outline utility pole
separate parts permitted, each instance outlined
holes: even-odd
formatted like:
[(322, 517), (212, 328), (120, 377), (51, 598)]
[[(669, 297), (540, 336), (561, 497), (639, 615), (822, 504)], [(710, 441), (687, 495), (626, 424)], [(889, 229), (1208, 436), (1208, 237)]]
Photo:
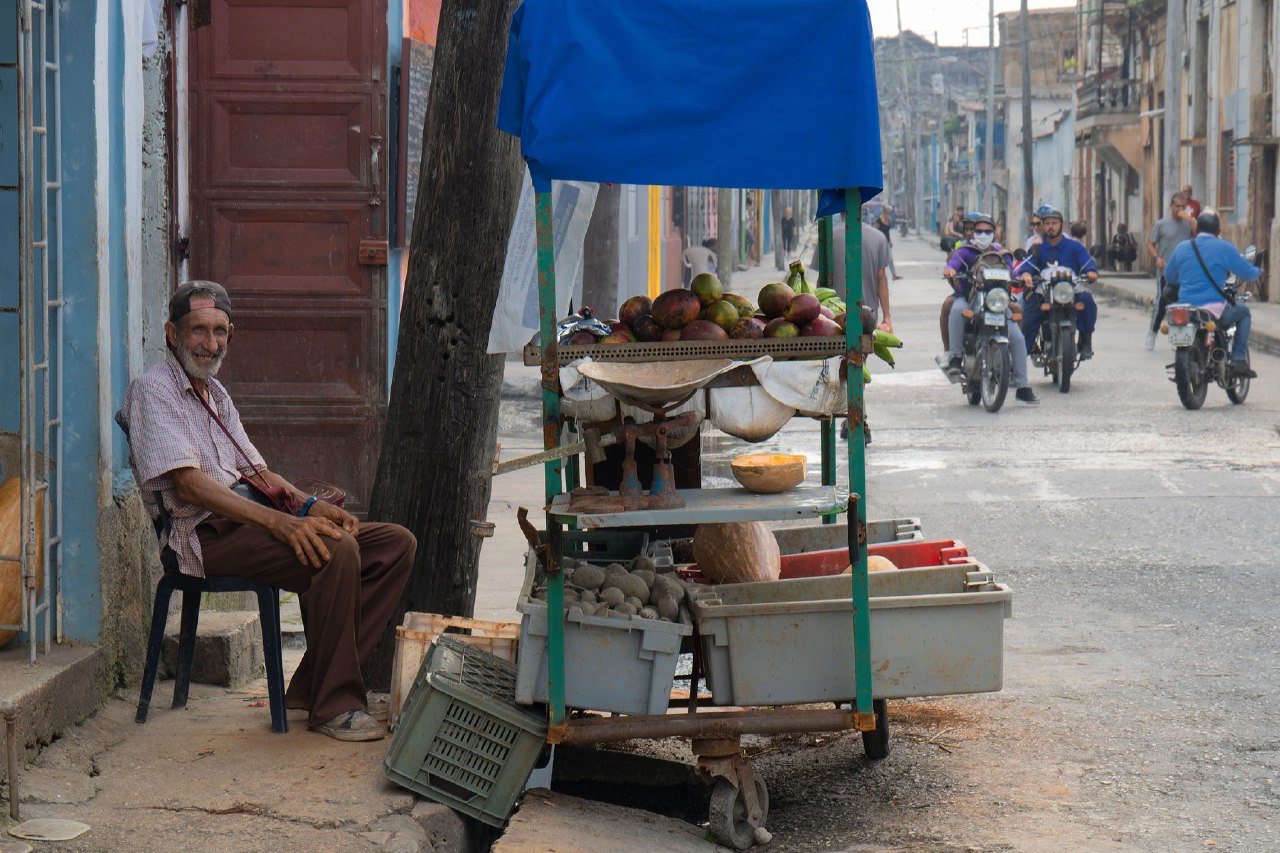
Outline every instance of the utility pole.
[(1164, 110), (1164, 154), (1162, 174), (1163, 194), (1157, 202), (1157, 209), (1168, 203), (1168, 197), (1180, 189), (1181, 133), (1181, 117), (1182, 47), (1185, 16), (1183, 0), (1168, 0), (1167, 5), (1165, 70), (1166, 74)]
[(1021, 23), (1022, 97), (1022, 116), (1023, 208), (1026, 218), (1022, 223), (1024, 233), (1027, 229), (1035, 202), (1032, 169), (1032, 132), (1030, 42), (1028, 0), (1021, 0), (1020, 19)]
[(902, 118), (904, 170), (904, 179), (906, 186), (906, 198), (915, 210), (912, 211), (912, 218), (918, 226), (922, 218), (916, 200), (915, 184), (914, 141), (910, 126), (911, 112), (909, 100), (910, 89), (906, 57), (905, 39), (903, 34), (901, 14), (901, 0), (895, 0), (897, 15), (899, 59), (902, 81)]
[(735, 190), (721, 187), (717, 192), (717, 276), (726, 290), (730, 289), (733, 273), (736, 267), (737, 259), (733, 236), (733, 209)]
[(994, 0), (989, 0), (989, 43), (987, 83), (985, 137), (984, 142), (984, 184), (980, 200), (980, 207), (989, 215), (996, 217), (994, 185), (992, 170), (993, 158), (995, 111), (995, 79), (996, 69)]

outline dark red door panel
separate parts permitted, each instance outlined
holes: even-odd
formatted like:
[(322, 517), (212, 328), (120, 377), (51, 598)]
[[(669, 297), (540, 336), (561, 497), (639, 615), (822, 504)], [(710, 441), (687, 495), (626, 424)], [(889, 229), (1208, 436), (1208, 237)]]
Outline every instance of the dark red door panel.
[(360, 240), (385, 238), (385, 218), (374, 202), (385, 197), (385, 159), (386, 0), (211, 0), (211, 23), (191, 31), (189, 61), (191, 277), (219, 280), (230, 292), (236, 312), (232, 351), (221, 376), (236, 400), (248, 432), (272, 468), (288, 478), (311, 476), (332, 480), (348, 490), (352, 509), (366, 507), (376, 464), (386, 394), (386, 268), (359, 263)]

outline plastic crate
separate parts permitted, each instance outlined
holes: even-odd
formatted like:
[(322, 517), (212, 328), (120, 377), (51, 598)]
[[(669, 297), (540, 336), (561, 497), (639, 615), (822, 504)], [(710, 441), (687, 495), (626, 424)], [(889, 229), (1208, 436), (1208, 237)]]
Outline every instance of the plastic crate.
[(393, 729), (400, 710), (433, 641), (438, 637), (446, 634), (457, 638), (501, 659), (514, 663), (518, 652), (519, 624), (514, 622), (498, 622), (421, 612), (406, 612), (401, 626), (396, 627), (396, 643), (393, 655), (391, 688), (389, 702), (389, 720)]
[[(570, 707), (627, 714), (659, 714), (666, 713), (682, 639), (692, 634), (692, 622), (673, 623), (633, 616), (623, 619), (567, 613), (564, 618), (565, 678), (565, 704)], [(515, 697), (522, 704), (548, 701), (549, 670), (547, 604), (529, 596), (535, 568), (533, 555), (528, 555), (525, 589), (516, 606), (522, 615)], [(682, 607), (682, 618), (689, 619)]]
[[(717, 705), (768, 705), (850, 700), (854, 693), (854, 646), (850, 575), (699, 587), (689, 591), (692, 616), (698, 629), (707, 681)], [(975, 564), (870, 573), (869, 578), (871, 626), (871, 664), (874, 698), (885, 699), (997, 691), (1002, 687), (1003, 653), (1003, 620), (1011, 615), (1012, 593), (1006, 586), (992, 582), (990, 572)]]
[(514, 703), (515, 666), (446, 635), (435, 642), (410, 691), (383, 765), (390, 780), (416, 793), (498, 828), (505, 825), (544, 746), (548, 726), (544, 716)]
[[(891, 560), (898, 569), (905, 569), (947, 565), (974, 564), (964, 544), (954, 540), (941, 540), (929, 542), (904, 542), (872, 545), (868, 545), (868, 556), (881, 556)], [(842, 574), (850, 565), (848, 548), (843, 548), (783, 556), (780, 578), (785, 579), (826, 576)]]
[[(840, 574), (849, 564), (847, 557), (836, 556), (835, 551), (847, 555), (847, 524), (840, 523), (828, 525), (816, 524), (773, 529), (782, 557), (782, 578), (811, 576), (823, 574)], [(920, 521), (917, 517), (868, 521), (866, 525), (869, 554), (880, 553), (879, 548), (917, 542), (923, 539)], [(696, 563), (677, 568), (681, 578), (697, 584), (713, 583), (698, 571)], [(824, 554), (818, 565), (802, 558), (812, 554)], [(839, 567), (831, 570), (831, 564), (841, 560)], [(914, 565), (942, 564), (921, 562)], [(822, 569), (808, 569), (815, 564)]]

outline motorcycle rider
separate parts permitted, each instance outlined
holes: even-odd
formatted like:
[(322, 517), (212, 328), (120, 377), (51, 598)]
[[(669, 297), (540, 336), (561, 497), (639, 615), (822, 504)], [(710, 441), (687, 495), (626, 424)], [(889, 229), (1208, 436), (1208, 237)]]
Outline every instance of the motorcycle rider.
[[(1047, 206), (1040, 208), (1042, 227), (1042, 240), (1030, 248), (1026, 257), (1016, 269), (1015, 274), (1021, 277), (1028, 287), (1033, 287), (1033, 276), (1054, 262), (1093, 282), (1097, 280), (1096, 264), (1085, 246), (1078, 241), (1063, 235), (1063, 214), (1059, 209)], [(1092, 358), (1092, 336), (1097, 322), (1097, 306), (1091, 293), (1080, 290), (1075, 299), (1084, 306), (1077, 314), (1077, 327), (1079, 331), (1078, 352), (1081, 360)], [(1027, 343), (1028, 353), (1035, 342), (1045, 314), (1039, 309), (1043, 298), (1032, 289), (1027, 291), (1022, 324), (1022, 331)]]
[[(980, 256), (993, 252), (999, 254), (1012, 273), (1013, 267), (1012, 258), (1006, 250), (994, 241), (995, 233), (994, 219), (985, 213), (973, 213), (972, 218), (973, 228), (970, 238), (953, 252), (943, 271), (954, 292), (943, 301), (946, 319), (943, 334), (948, 374), (957, 373), (962, 370), (965, 317), (962, 312), (970, 307), (967, 296), (968, 282), (956, 279), (959, 273), (967, 273)], [(1029, 385), (1027, 365), (1027, 349), (1020, 326), (1011, 320), (1008, 324), (1009, 347), (1015, 398), (1022, 402), (1033, 405), (1040, 402)]]
[(1245, 361), (1251, 324), (1251, 313), (1247, 305), (1230, 300), (1219, 281), (1225, 282), (1228, 274), (1233, 273), (1243, 280), (1250, 281), (1259, 278), (1262, 270), (1249, 263), (1229, 241), (1220, 238), (1221, 222), (1216, 210), (1206, 209), (1196, 218), (1196, 236), (1177, 244), (1164, 267), (1166, 281), (1179, 287), (1179, 301), (1208, 311), (1216, 317), (1223, 329), (1235, 326), (1236, 330), (1229, 366), (1233, 375), (1250, 378), (1258, 376)]

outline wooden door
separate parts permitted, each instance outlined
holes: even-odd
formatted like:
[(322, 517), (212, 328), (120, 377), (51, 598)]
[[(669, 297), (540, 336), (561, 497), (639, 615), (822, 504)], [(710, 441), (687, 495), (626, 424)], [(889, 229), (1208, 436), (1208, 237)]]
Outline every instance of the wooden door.
[(235, 335), (222, 373), (252, 438), (272, 468), (290, 479), (313, 475), (347, 488), (354, 511), (367, 507), (386, 403), (386, 275), (384, 242), (380, 266), (368, 264), (370, 250), (385, 240), (386, 0), (206, 0), (209, 22), (191, 31), (189, 62), (191, 235), (189, 277), (213, 279), (225, 285), (233, 300)]

